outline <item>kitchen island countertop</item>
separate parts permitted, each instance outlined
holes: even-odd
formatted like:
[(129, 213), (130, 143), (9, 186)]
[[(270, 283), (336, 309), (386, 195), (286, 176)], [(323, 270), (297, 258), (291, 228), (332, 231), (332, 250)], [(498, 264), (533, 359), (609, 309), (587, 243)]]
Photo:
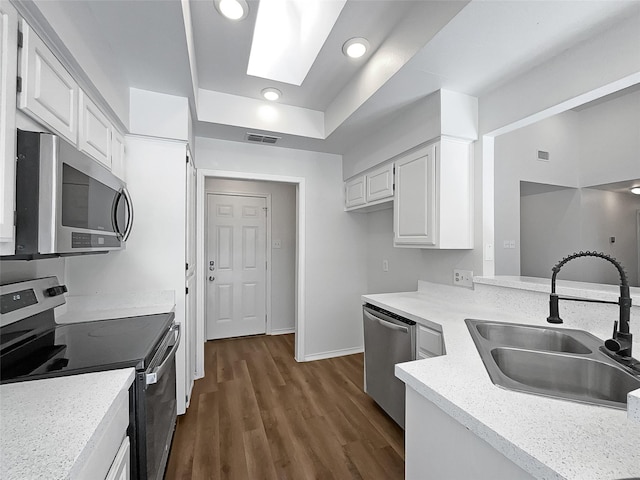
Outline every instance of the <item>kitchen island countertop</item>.
[(122, 401), (128, 402), (128, 390), (134, 379), (135, 369), (122, 369), (0, 385), (0, 478), (7, 480), (45, 478), (50, 480), (79, 478), (97, 444), (110, 425)]
[[(421, 324), (443, 331), (446, 355), (397, 365), (396, 376), (534, 477), (541, 478), (588, 480), (640, 477), (640, 423), (633, 420), (640, 417), (636, 410), (639, 391), (635, 391), (628, 416), (626, 411), (550, 398), (502, 389), (491, 382), (465, 323), (464, 318), (472, 318), (530, 324), (547, 325), (548, 294), (527, 292), (530, 296), (515, 290), (477, 285), (475, 290), (423, 282), (419, 282), (418, 292), (363, 295), (362, 300), (416, 321)], [(600, 305), (584, 307), (571, 302), (560, 305), (566, 321), (563, 327), (587, 330), (601, 338), (609, 338), (613, 320), (617, 313), (614, 306), (605, 311), (612, 321), (601, 321)], [(632, 310), (632, 332), (636, 334), (633, 353), (640, 352), (639, 309), (635, 306)]]

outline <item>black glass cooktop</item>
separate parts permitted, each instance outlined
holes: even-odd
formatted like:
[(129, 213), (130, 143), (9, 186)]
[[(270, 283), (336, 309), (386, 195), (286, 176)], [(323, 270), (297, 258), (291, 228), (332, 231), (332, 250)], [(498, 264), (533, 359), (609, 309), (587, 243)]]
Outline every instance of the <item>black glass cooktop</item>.
[(58, 325), (53, 320), (53, 312), (46, 315), (40, 314), (37, 319), (32, 318), (30, 323), (23, 320), (2, 329), (2, 345), (0, 353), (0, 382), (4, 383), (121, 368), (134, 367), (141, 372), (147, 367), (161, 340), (171, 325), (174, 315), (170, 313)]

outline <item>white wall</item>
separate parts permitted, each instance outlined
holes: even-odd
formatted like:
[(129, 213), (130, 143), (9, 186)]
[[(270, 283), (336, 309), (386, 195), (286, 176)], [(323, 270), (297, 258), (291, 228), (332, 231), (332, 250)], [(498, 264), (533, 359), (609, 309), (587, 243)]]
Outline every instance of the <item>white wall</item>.
[(305, 357), (335, 352), (340, 353), (362, 348), (363, 342), (360, 296), (366, 291), (366, 218), (350, 215), (343, 210), (342, 178), (341, 156), (336, 155), (196, 137), (197, 168), (300, 177), (305, 178), (306, 195), (305, 210), (306, 228), (305, 289)]
[[(353, 215), (367, 216), (367, 293), (381, 293), (390, 292), (413, 291), (417, 289), (417, 281), (422, 278), (421, 273), (423, 265), (420, 249), (410, 249), (394, 248), (393, 243), (393, 208), (364, 214), (349, 213)], [(383, 272), (383, 259), (388, 261), (388, 272)]]
[(134, 134), (151, 136), (160, 138), (184, 140), (189, 141), (192, 135), (191, 116), (188, 98), (144, 90), (131, 88), (130, 93), (130, 132)]
[(207, 178), (205, 184), (206, 192), (219, 193), (247, 193), (271, 195), (271, 210), (269, 214), (271, 225), (271, 235), (272, 243), (276, 240), (281, 240), (281, 248), (271, 248), (271, 262), (270, 266), (271, 282), (271, 324), (272, 334), (281, 331), (293, 331), (295, 324), (295, 264), (296, 242), (296, 189), (295, 185), (273, 182), (251, 181), (211, 178)]
[[(495, 266), (497, 274), (508, 275), (549, 276), (551, 266), (562, 257), (578, 249), (597, 249), (621, 255), (627, 268), (637, 272), (637, 254), (632, 242), (635, 238), (635, 215), (628, 211), (634, 199), (628, 195), (619, 197), (586, 191), (561, 191), (538, 195), (520, 197), (520, 181), (572, 187), (578, 187), (640, 178), (640, 164), (637, 153), (640, 149), (640, 90), (606, 101), (600, 102), (578, 111), (569, 111), (495, 138), (495, 241), (496, 247)], [(583, 268), (567, 267), (567, 273), (577, 279), (582, 275), (594, 282), (611, 283), (607, 270), (588, 273), (588, 261)], [(618, 231), (619, 243), (610, 246), (605, 240), (610, 236), (603, 233), (605, 226), (611, 231)], [(551, 155), (547, 163), (536, 159), (537, 150), (545, 150)], [(516, 249), (503, 249), (504, 240), (516, 240)], [(547, 228), (537, 233), (533, 230), (543, 225)], [(527, 212), (527, 219), (521, 218), (521, 212)], [(521, 238), (521, 232), (525, 232), (529, 238)], [(591, 234), (584, 230), (591, 225)], [(542, 213), (536, 213), (534, 208), (540, 208)]]
[(61, 284), (65, 283), (65, 258), (54, 258), (52, 259), (47, 259), (28, 261), (23, 260), (9, 261), (4, 260), (0, 261), (0, 284), (29, 280), (50, 276), (56, 276)]
[(581, 186), (598, 185), (631, 179), (640, 179), (640, 90), (636, 88), (636, 91), (580, 111), (580, 129), (581, 167), (579, 182)]
[[(552, 266), (565, 256), (576, 251), (595, 251), (607, 253), (620, 261), (625, 268), (631, 285), (638, 286), (638, 263), (639, 247), (636, 231), (636, 212), (640, 210), (640, 197), (630, 194), (584, 188), (569, 189), (521, 197), (522, 240), (521, 275), (550, 278)], [(619, 275), (614, 267), (599, 259), (580, 259), (569, 263), (563, 268), (559, 278), (596, 283), (619, 284)], [(610, 243), (610, 237), (615, 237), (615, 243)]]
[[(576, 112), (569, 111), (507, 134), (497, 137), (495, 143), (495, 270), (498, 275), (519, 275), (521, 246), (520, 231), (520, 181), (524, 181), (571, 187), (578, 187), (579, 145), (576, 141), (579, 135), (579, 125)], [(550, 160), (546, 162), (537, 160), (537, 150), (549, 151)], [(516, 249), (504, 248), (504, 240), (516, 240)]]

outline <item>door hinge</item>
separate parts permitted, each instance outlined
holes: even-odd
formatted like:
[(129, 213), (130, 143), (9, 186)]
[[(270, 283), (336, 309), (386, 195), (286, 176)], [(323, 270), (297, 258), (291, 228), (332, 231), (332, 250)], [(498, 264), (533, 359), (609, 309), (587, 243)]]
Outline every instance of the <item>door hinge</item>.
[(18, 29), (17, 44), (18, 48), (22, 48), (23, 46), (23, 32), (19, 30)]
[(189, 264), (187, 263), (185, 263), (185, 270), (188, 271), (189, 269)]
[(16, 87), (17, 93), (21, 93), (22, 91), (22, 78), (19, 76), (17, 76), (16, 83)]
[(17, 211), (14, 211), (13, 214), (13, 225), (16, 226), (17, 222)]
[(189, 161), (189, 157), (187, 154), (186, 158), (186, 162), (188, 165)]
[(185, 289), (185, 293), (188, 294), (189, 294), (189, 290), (187, 286)]

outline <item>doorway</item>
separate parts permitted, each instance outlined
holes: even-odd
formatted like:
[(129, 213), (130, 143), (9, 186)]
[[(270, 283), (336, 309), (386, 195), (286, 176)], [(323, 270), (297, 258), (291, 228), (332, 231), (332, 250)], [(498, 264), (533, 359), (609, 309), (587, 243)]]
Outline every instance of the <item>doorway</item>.
[[(258, 181), (268, 184), (277, 183), (289, 185), (293, 194), (292, 203), (294, 222), (292, 244), (295, 253), (292, 258), (293, 282), (289, 290), (292, 298), (293, 310), (293, 328), (282, 328), (274, 323), (272, 327), (273, 331), (269, 332), (269, 321), (267, 325), (267, 333), (295, 333), (295, 357), (297, 361), (305, 361), (305, 285), (306, 281), (305, 264), (306, 244), (305, 240), (306, 224), (305, 212), (306, 208), (306, 178), (266, 174), (228, 171), (208, 169), (198, 169), (197, 198), (197, 242), (198, 294), (197, 299), (198, 353), (197, 378), (204, 376), (204, 344), (206, 340), (206, 323), (205, 319), (206, 301), (206, 291), (209, 273), (206, 254), (206, 238), (207, 182), (216, 179)], [(271, 251), (275, 253), (282, 251), (267, 247), (267, 257)], [(267, 303), (270, 299), (270, 293), (267, 289)], [(277, 314), (275, 304), (272, 311)], [(282, 246), (284, 251), (285, 243), (283, 238)], [(278, 284), (278, 280), (274, 280), (274, 286)], [(267, 306), (268, 312), (270, 307), (268, 302)], [(279, 240), (275, 236), (273, 241)]]
[(207, 197), (207, 233), (206, 252), (208, 271), (206, 294), (206, 336), (208, 340), (260, 334), (266, 333), (267, 309), (266, 305), (267, 273), (266, 248), (267, 244), (267, 197), (209, 193)]

